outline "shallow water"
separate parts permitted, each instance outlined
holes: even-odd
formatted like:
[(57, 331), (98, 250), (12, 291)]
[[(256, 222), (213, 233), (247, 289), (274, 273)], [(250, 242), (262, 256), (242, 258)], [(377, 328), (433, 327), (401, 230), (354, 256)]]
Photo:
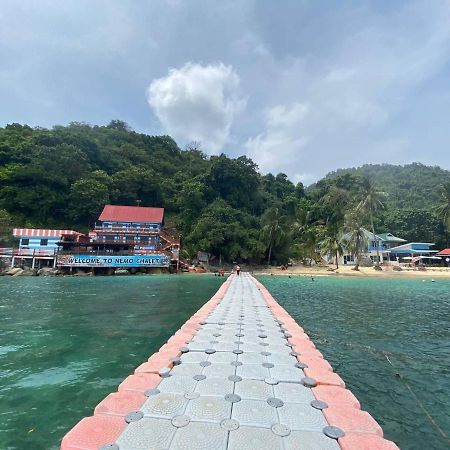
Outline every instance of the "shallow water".
[[(61, 437), (82, 417), (91, 415), (95, 405), (109, 393), (116, 390), (119, 383), (154, 352), (214, 293), (223, 280), (215, 277), (182, 274), (177, 276), (70, 278), (0, 278), (0, 449), (58, 449)], [(418, 402), (430, 413), (437, 426), (449, 433), (450, 382), (449, 378), (450, 354), (450, 281), (428, 281), (321, 277), (314, 280), (304, 277), (260, 277), (272, 293), (306, 330), (368, 411), (380, 422), (387, 437), (395, 441), (404, 449), (448, 449), (448, 442), (430, 422)]]
[(154, 352), (216, 291), (223, 280), (212, 276), (195, 276), (185, 274), (142, 277), (48, 278), (0, 278), (0, 450), (26, 449), (34, 450), (59, 448), (60, 439), (81, 418), (92, 414), (94, 407), (108, 394), (116, 390), (119, 383)]
[(308, 277), (268, 277), (258, 277), (284, 308), (302, 325), (324, 355), (359, 399), (363, 408), (372, 414), (383, 428), (387, 438), (393, 440), (403, 449), (439, 449), (450, 448), (450, 441), (442, 435), (441, 431), (448, 436), (450, 431), (450, 280), (433, 281), (429, 280), (315, 277), (314, 282)]

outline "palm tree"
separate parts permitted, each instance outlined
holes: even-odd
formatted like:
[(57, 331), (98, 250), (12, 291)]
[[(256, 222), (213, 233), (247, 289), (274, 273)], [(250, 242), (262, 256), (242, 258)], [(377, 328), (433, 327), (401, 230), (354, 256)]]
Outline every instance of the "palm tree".
[(273, 247), (279, 244), (281, 240), (285, 234), (283, 227), (283, 223), (284, 217), (280, 212), (279, 208), (274, 207), (267, 210), (263, 216), (262, 221), (263, 225), (262, 230), (263, 237), (268, 240), (268, 257), (267, 264), (270, 265), (272, 254)]
[[(443, 184), (441, 191), (440, 204), (435, 208), (448, 232), (450, 231), (450, 181)], [(447, 247), (448, 245), (448, 238), (447, 240)]]
[(363, 226), (363, 221), (361, 216), (355, 212), (350, 214), (347, 218), (345, 227), (347, 232), (344, 239), (346, 243), (345, 245), (355, 258), (355, 265), (354, 270), (359, 270), (359, 267), (361, 255), (367, 249), (368, 241), (366, 231)]
[(330, 255), (335, 258), (336, 269), (340, 268), (339, 267), (338, 262), (339, 254), (343, 254), (343, 248), (342, 241), (337, 229), (333, 227), (328, 229), (326, 237), (319, 244), (320, 251), (323, 256)]
[(292, 222), (291, 227), (292, 231), (295, 235), (300, 236), (307, 231), (309, 227), (310, 217), (310, 212), (305, 209), (300, 209), (297, 213), (297, 215), (294, 221)]
[(291, 225), (291, 232), (295, 241), (295, 245), (304, 260), (309, 260), (309, 264), (311, 265), (313, 260), (318, 256), (317, 249), (319, 240), (317, 226), (310, 223), (310, 212), (305, 209), (299, 210), (295, 219)]
[(319, 203), (326, 208), (327, 214), (326, 223), (336, 226), (336, 224), (341, 223), (344, 217), (344, 211), (346, 210), (349, 203), (349, 192), (344, 189), (340, 188), (336, 186), (332, 186), (324, 196), (320, 199)]
[(311, 267), (313, 261), (317, 261), (318, 257), (320, 256), (318, 251), (319, 243), (323, 235), (320, 225), (309, 225), (304, 231), (295, 243), (295, 245), (297, 252), (302, 258), (305, 262), (306, 260)]
[(372, 233), (375, 240), (377, 256), (377, 260), (375, 266), (377, 268), (379, 268), (380, 261), (379, 248), (379, 244), (377, 237), (375, 233), (374, 222), (374, 216), (376, 212), (380, 209), (384, 208), (384, 204), (381, 202), (382, 197), (386, 195), (384, 192), (378, 191), (373, 183), (369, 178), (365, 177), (362, 181), (362, 198), (358, 204), (356, 208), (356, 213), (361, 214), (367, 216), (370, 222), (371, 228)]

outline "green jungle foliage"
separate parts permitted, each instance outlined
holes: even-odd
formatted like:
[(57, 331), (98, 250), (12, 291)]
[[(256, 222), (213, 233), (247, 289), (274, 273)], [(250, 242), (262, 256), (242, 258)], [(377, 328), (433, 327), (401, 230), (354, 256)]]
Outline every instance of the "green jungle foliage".
[[(307, 260), (318, 258), (319, 244), (343, 231), (347, 216), (356, 210), (364, 195), (364, 176), (372, 179), (381, 195), (383, 206), (372, 216), (376, 232), (391, 232), (406, 239), (434, 242), (440, 247), (444, 246), (448, 238), (446, 207), (441, 189), (450, 179), (450, 172), (438, 168), (414, 164), (405, 166), (367, 165), (357, 169), (337, 170), (306, 190), (301, 183), (294, 184), (283, 174), (260, 174), (254, 162), (245, 156), (233, 159), (224, 155), (208, 157), (194, 146), (182, 151), (170, 136), (150, 136), (131, 131), (126, 123), (116, 120), (104, 127), (78, 123), (46, 129), (13, 124), (0, 129), (0, 246), (10, 242), (11, 226), (70, 228), (86, 231), (93, 226), (105, 203), (161, 207), (166, 208), (166, 227), (180, 234), (186, 258), (193, 256), (197, 250), (209, 252), (229, 262), (238, 260), (256, 262), (285, 263), (292, 257)], [(361, 215), (361, 223), (370, 229), (372, 219)]]

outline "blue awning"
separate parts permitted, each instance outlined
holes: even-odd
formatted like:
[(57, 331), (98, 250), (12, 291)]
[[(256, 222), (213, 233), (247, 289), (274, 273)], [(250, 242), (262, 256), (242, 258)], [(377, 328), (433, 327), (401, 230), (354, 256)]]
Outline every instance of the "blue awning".
[(438, 250), (424, 250), (406, 249), (400, 249), (396, 250), (391, 250), (390, 253), (394, 255), (412, 255), (410, 254), (420, 255), (433, 254), (438, 252)]

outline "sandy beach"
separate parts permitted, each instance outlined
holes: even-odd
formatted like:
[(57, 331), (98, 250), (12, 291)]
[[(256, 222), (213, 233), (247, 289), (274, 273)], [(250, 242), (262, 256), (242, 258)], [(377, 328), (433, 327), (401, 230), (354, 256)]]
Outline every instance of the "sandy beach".
[(336, 270), (335, 265), (324, 266), (320, 265), (311, 266), (299, 265), (288, 267), (285, 271), (277, 267), (254, 269), (243, 266), (243, 270), (248, 270), (257, 275), (298, 276), (342, 276), (365, 277), (402, 277), (425, 278), (446, 278), (450, 279), (450, 268), (440, 267), (432, 267), (425, 270), (420, 270), (410, 267), (402, 267), (401, 271), (394, 270), (389, 266), (383, 267), (381, 271), (376, 270), (372, 267), (360, 267), (359, 271), (352, 270), (352, 266), (343, 266)]

